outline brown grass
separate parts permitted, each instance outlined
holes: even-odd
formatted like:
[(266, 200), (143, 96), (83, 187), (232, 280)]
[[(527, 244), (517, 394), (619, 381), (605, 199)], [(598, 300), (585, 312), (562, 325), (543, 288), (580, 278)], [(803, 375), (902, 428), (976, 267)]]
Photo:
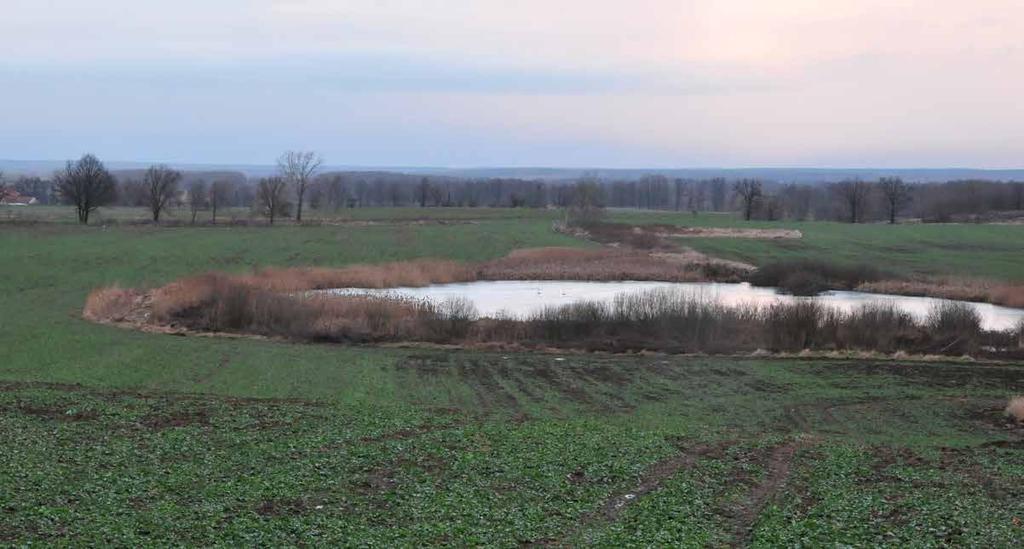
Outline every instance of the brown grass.
[(739, 279), (735, 269), (710, 269), (708, 265), (719, 266), (694, 258), (690, 261), (682, 261), (676, 256), (616, 248), (581, 249), (575, 248), (538, 248), (523, 250), (517, 250), (504, 257), (481, 264), (478, 271), (480, 280), (530, 280), (539, 281), (562, 280), (593, 281), (647, 281), (690, 282), (720, 280), (725, 277)]
[(464, 299), (454, 299), (439, 303), (434, 303), (386, 297), (287, 294), (252, 285), (248, 278), (209, 274), (182, 280), (154, 290), (148, 303), (151, 323), (203, 332), (233, 332), (285, 337), (301, 340), (355, 342), (407, 341), (446, 341), (464, 336), (477, 315), (473, 305)]
[(323, 268), (268, 268), (240, 278), (242, 282), (249, 286), (270, 291), (283, 292), (348, 287), (365, 288), (415, 287), (437, 284), (474, 281), (477, 277), (475, 267), (471, 264), (442, 260), (416, 260), (368, 265), (364, 264), (335, 269)]
[(1017, 396), (1010, 400), (1005, 410), (1006, 415), (1018, 423), (1024, 423), (1024, 396)]
[(138, 302), (142, 295), (134, 289), (123, 289), (118, 286), (113, 286), (94, 290), (88, 295), (83, 311), (83, 316), (87, 319), (99, 322), (122, 322), (128, 320), (138, 309)]
[(883, 280), (861, 284), (856, 289), (860, 291), (904, 295), (936, 297), (956, 300), (984, 302), (1010, 307), (1024, 308), (1024, 284), (1014, 284), (974, 278), (950, 277), (936, 278), (901, 280)]

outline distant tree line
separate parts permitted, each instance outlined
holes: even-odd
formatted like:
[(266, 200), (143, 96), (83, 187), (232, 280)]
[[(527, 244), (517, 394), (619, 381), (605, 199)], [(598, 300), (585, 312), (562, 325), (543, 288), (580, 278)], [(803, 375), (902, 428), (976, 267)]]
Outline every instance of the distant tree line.
[(321, 172), (322, 158), (310, 152), (288, 151), (278, 158), (276, 175), (253, 180), (238, 172), (181, 172), (159, 164), (144, 170), (109, 172), (94, 155), (86, 155), (46, 179), (35, 176), (8, 177), (3, 181), (21, 195), (33, 197), (41, 204), (64, 203), (74, 205), (83, 224), (97, 207), (108, 205), (146, 207), (155, 223), (168, 208), (186, 208), (193, 223), (201, 212), (208, 211), (213, 222), (224, 208), (250, 208), (273, 222), (283, 217), (301, 221), (305, 207), (320, 212), (365, 207), (415, 207), (424, 208), (469, 207), (574, 209), (590, 217), (599, 208), (628, 208), (690, 212), (738, 212), (747, 220), (831, 220), (849, 222), (896, 222), (902, 218), (915, 218), (926, 222), (979, 221), (998, 217), (1003, 212), (1024, 212), (1024, 182), (970, 180), (939, 183), (910, 183), (898, 178), (882, 178), (876, 181), (851, 180), (821, 184), (785, 183), (748, 179), (729, 180), (718, 178), (697, 180), (651, 175), (634, 180), (610, 180), (588, 175), (576, 180), (536, 180), (512, 178), (463, 178), (383, 172)]

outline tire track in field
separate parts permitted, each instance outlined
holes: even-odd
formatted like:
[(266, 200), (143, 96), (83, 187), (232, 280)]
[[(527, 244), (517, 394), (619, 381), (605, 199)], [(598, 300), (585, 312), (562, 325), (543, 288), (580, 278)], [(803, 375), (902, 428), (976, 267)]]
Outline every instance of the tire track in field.
[(737, 508), (726, 514), (729, 520), (727, 531), (732, 535), (728, 543), (732, 547), (746, 547), (750, 545), (757, 521), (765, 507), (781, 492), (785, 489), (790, 477), (795, 456), (798, 451), (813, 444), (813, 440), (799, 439), (776, 446), (768, 456), (765, 475), (759, 482), (755, 484)]
[(636, 485), (627, 491), (612, 495), (603, 502), (597, 509), (586, 514), (581, 518), (575, 527), (557, 539), (543, 541), (531, 545), (556, 546), (566, 546), (571, 540), (599, 522), (615, 522), (626, 509), (644, 496), (659, 489), (667, 481), (681, 471), (694, 467), (700, 458), (708, 456), (716, 456), (737, 442), (729, 440), (714, 444), (702, 445), (682, 450), (678, 453), (656, 462), (647, 467)]

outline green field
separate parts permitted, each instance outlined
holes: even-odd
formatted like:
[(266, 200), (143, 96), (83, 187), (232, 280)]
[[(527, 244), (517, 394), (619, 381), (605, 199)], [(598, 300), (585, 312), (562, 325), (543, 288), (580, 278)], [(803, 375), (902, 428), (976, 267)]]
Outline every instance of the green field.
[[(331, 225), (307, 227), (164, 228), (144, 226), (0, 225), (0, 545), (345, 545), (374, 546), (566, 544), (607, 546), (812, 546), (855, 545), (928, 546), (1019, 546), (1024, 540), (1024, 503), (1018, 491), (1024, 460), (1020, 429), (1008, 426), (1001, 413), (1009, 395), (1024, 393), (1024, 365), (781, 359), (576, 355), (369, 348), (146, 334), (87, 323), (78, 316), (87, 291), (101, 285), (150, 286), (211, 269), (238, 271), (266, 265), (331, 265), (428, 257), (483, 261), (522, 247), (585, 244), (551, 231), (547, 212), (534, 219), (478, 219), (472, 224)], [(990, 246), (1008, 245), (995, 231)], [(942, 261), (920, 259), (929, 270)]]
[(722, 238), (692, 238), (678, 239), (683, 244), (714, 256), (758, 264), (778, 260), (805, 259), (820, 259), (851, 264), (862, 263), (903, 275), (955, 275), (1024, 282), (1024, 225), (970, 224), (906, 224), (890, 225), (882, 223), (858, 224), (812, 221), (746, 222), (734, 214), (700, 214), (696, 216), (687, 213), (620, 211), (612, 215), (613, 221), (633, 223), (661, 223), (697, 227), (756, 228), (780, 228), (800, 230), (804, 237), (800, 239), (761, 240)]
[[(528, 208), (500, 208), (432, 207), (426, 208), (404, 207), (395, 208), (379, 207), (349, 208), (319, 210), (307, 208), (303, 213), (303, 223), (334, 222), (441, 220), (464, 221), (506, 219), (555, 219), (558, 214), (552, 210)], [(78, 220), (74, 208), (54, 205), (12, 206), (0, 205), (0, 222), (30, 223), (35, 222), (77, 224)], [(149, 209), (141, 207), (102, 207), (90, 214), (90, 224), (96, 225), (151, 222), (152, 215)], [(235, 221), (266, 221), (250, 208), (232, 207), (219, 209), (217, 214), (220, 224)], [(173, 224), (190, 224), (191, 212), (187, 206), (167, 207), (161, 214), (161, 222)], [(211, 221), (212, 215), (209, 210), (202, 210), (197, 215), (196, 222), (201, 225)], [(291, 219), (284, 219), (281, 224), (291, 223)]]

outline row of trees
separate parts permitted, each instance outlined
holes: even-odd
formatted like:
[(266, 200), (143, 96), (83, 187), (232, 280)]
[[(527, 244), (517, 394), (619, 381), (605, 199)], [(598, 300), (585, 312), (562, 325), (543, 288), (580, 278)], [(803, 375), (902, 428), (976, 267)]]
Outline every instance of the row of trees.
[[(890, 177), (880, 179), (874, 183), (858, 180), (842, 181), (831, 185), (828, 189), (833, 195), (845, 214), (845, 220), (854, 223), (862, 222), (874, 196), (880, 198), (887, 218), (890, 224), (895, 224), (898, 216), (911, 200), (911, 187), (900, 178)], [(763, 182), (753, 179), (741, 179), (734, 184), (733, 190), (742, 205), (742, 212), (745, 220), (751, 220), (757, 213), (766, 219), (773, 220), (782, 217), (786, 211), (796, 214), (804, 220), (812, 207), (815, 197), (814, 188), (809, 186), (787, 186), (775, 194), (765, 194)]]
[(217, 174), (211, 181), (161, 165), (114, 177), (93, 154), (69, 163), (48, 182), (37, 177), (20, 177), (12, 184), (16, 191), (48, 203), (57, 200), (74, 205), (83, 224), (97, 207), (116, 204), (147, 207), (155, 223), (169, 207), (187, 206), (194, 223), (200, 211), (211, 210), (214, 223), (220, 207), (252, 207), (271, 221), (290, 216), (301, 222), (305, 206), (320, 210), (370, 206), (467, 207), (553, 207), (570, 209), (585, 188), (587, 203), (608, 207), (627, 207), (699, 212), (739, 210), (745, 219), (831, 219), (851, 222), (880, 221), (896, 222), (903, 215), (931, 221), (946, 221), (990, 215), (994, 212), (1024, 210), (1024, 182), (958, 181), (936, 184), (909, 184), (898, 178), (884, 178), (873, 182), (851, 180), (830, 184), (782, 184), (752, 179), (671, 180), (658, 174), (633, 181), (610, 181), (587, 176), (576, 182), (554, 182), (505, 178), (469, 179), (418, 176), (383, 172), (321, 172), (322, 158), (310, 152), (290, 151), (278, 158), (276, 174), (251, 183), (240, 174)]
[[(155, 223), (159, 223), (162, 214), (173, 205), (188, 205), (193, 224), (201, 210), (211, 210), (212, 223), (216, 223), (218, 208), (231, 204), (239, 195), (237, 184), (229, 179), (218, 179), (209, 184), (203, 179), (193, 180), (186, 189), (181, 188), (183, 173), (164, 165), (154, 165), (144, 171), (140, 179), (127, 179), (121, 184), (122, 194), (131, 197), (130, 203), (148, 208)], [(97, 208), (114, 203), (118, 196), (118, 182), (95, 155), (87, 154), (77, 161), (69, 161), (64, 169), (57, 172), (47, 193), (55, 195), (63, 202), (75, 206), (79, 223), (87, 224), (90, 216)], [(321, 163), (320, 158), (309, 152), (287, 152), (278, 160), (280, 175), (259, 180), (254, 196), (256, 205), (272, 222), (281, 215), (289, 215), (291, 203), (287, 195), (287, 190), (293, 190), (297, 198), (297, 221), (301, 221), (302, 209), (306, 192), (314, 174)]]

